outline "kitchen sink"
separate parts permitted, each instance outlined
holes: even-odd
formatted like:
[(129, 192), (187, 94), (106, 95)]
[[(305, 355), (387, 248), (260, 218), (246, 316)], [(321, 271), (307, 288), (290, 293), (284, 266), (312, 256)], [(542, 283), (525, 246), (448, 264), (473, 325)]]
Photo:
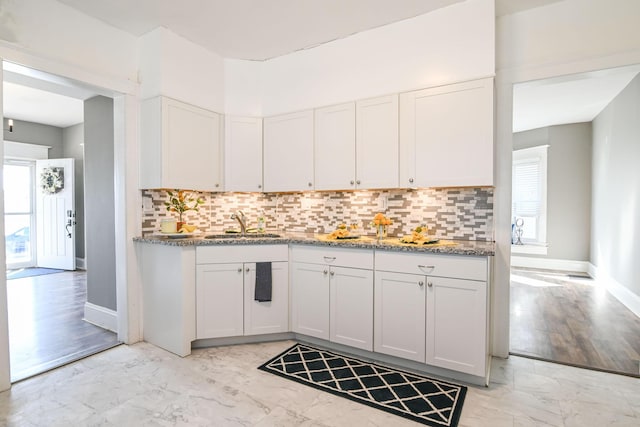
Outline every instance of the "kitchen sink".
[(238, 233), (228, 233), (224, 234), (217, 234), (209, 235), (205, 236), (205, 239), (228, 239), (249, 238), (256, 239), (267, 238), (265, 239), (274, 238), (278, 238), (283, 237), (279, 234), (271, 233), (250, 233), (243, 236)]

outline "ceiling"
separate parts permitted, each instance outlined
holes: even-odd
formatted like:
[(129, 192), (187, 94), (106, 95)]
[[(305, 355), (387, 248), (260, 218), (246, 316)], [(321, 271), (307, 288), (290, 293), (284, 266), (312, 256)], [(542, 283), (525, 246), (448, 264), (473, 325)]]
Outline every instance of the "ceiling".
[(630, 66), (521, 83), (514, 86), (513, 95), (513, 131), (517, 132), (554, 125), (574, 123), (590, 122), (619, 94), (640, 71), (640, 65)]
[[(179, 2), (170, 0), (57, 0), (99, 20), (137, 36), (162, 26), (225, 57), (262, 60), (309, 48), (362, 31), (406, 19), (457, 3), (464, 0), (196, 0)], [(589, 121), (632, 79), (631, 69), (617, 74), (592, 73), (578, 77), (577, 82), (570, 78), (523, 84), (514, 89), (514, 131), (553, 124)], [(4, 94), (4, 113), (6, 117), (63, 127), (82, 122), (82, 100), (94, 95), (89, 91), (62, 91), (19, 78), (19, 72), (14, 75), (5, 71)], [(562, 0), (496, 0), (496, 16), (502, 16), (545, 5)]]

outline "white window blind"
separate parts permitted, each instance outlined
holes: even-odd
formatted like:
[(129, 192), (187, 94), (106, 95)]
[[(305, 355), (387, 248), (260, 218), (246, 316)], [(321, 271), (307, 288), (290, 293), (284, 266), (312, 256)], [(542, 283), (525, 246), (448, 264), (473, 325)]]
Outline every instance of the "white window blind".
[(539, 216), (541, 208), (541, 193), (540, 182), (541, 166), (539, 160), (537, 159), (531, 161), (524, 161), (517, 163), (514, 162), (513, 171), (513, 190), (512, 199), (514, 216)]

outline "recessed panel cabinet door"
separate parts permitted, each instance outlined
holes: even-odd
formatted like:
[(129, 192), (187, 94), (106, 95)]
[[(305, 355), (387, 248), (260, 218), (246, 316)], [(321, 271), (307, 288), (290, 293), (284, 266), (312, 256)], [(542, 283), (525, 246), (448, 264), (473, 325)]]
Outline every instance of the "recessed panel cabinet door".
[(264, 152), (263, 168), (264, 176), (264, 192), (294, 191), (313, 190), (313, 160), (314, 116), (312, 110), (264, 118), (264, 142), (263, 146)]
[(330, 267), (330, 341), (339, 343), (370, 351), (373, 349), (373, 270), (337, 267)]
[(424, 276), (401, 273), (377, 271), (375, 277), (374, 308), (374, 351), (425, 363), (425, 310), (426, 306)]
[(400, 95), (400, 186), (407, 187), (485, 186), (493, 185), (493, 79), (480, 80), (404, 93)]
[(329, 325), (329, 300), (330, 296), (329, 287), (329, 267), (323, 265), (294, 262), (291, 269), (292, 291), (292, 328), (294, 332), (327, 340), (330, 336)]
[(486, 282), (459, 279), (435, 277), (428, 277), (427, 294), (427, 322), (426, 363), (431, 365), (479, 376), (485, 376), (487, 357), (486, 321), (487, 305)]
[(225, 191), (258, 192), (262, 191), (263, 182), (262, 171), (262, 118), (226, 116), (225, 121)]
[(141, 139), (140, 188), (162, 188), (219, 191), (223, 190), (223, 154), (221, 133), (222, 127), (220, 114), (165, 97), (156, 97), (141, 102)]
[(362, 189), (389, 188), (397, 188), (399, 183), (398, 164), (398, 96), (394, 94), (387, 96), (359, 101), (356, 104), (356, 185)]
[(315, 135), (314, 148), (315, 190), (346, 190), (356, 188), (356, 151), (355, 142), (356, 138), (355, 111), (355, 102), (322, 108), (315, 110)]
[(230, 263), (228, 264), (209, 264), (197, 265), (196, 274), (196, 339), (238, 336), (243, 336), (243, 280), (244, 272), (242, 263)]
[(288, 262), (272, 262), (272, 300), (261, 302), (255, 300), (256, 269), (256, 263), (244, 263), (244, 285), (245, 293), (244, 316), (244, 335), (249, 335), (288, 332), (289, 328), (288, 323), (289, 292), (288, 281)]

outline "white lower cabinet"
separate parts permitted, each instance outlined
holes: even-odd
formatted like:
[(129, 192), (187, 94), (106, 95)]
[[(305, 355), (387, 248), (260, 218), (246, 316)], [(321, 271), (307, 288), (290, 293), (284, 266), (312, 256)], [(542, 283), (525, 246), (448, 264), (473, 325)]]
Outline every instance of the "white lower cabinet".
[(330, 294), (330, 341), (354, 347), (371, 351), (373, 350), (373, 270), (339, 267), (331, 266), (329, 272), (330, 278), (329, 282)]
[[(199, 247), (196, 252), (196, 339), (203, 339), (284, 332), (289, 331), (288, 316), (289, 303), (287, 245), (271, 247), (267, 246), (259, 247), (246, 246), (228, 247)], [(272, 280), (272, 301), (260, 302), (254, 299), (256, 276), (256, 264), (257, 260), (271, 262)], [(236, 259), (244, 259), (251, 262), (226, 262), (214, 263), (210, 261), (229, 261)]]
[(292, 283), (292, 328), (294, 332), (328, 340), (329, 336), (329, 290), (325, 266), (314, 264), (293, 262), (291, 275)]
[(198, 265), (196, 269), (196, 339), (202, 339), (243, 335), (243, 302), (244, 294), (243, 290), (244, 274), (242, 263), (231, 263), (227, 264), (214, 264)]
[(374, 351), (424, 363), (425, 359), (425, 323), (426, 307), (424, 278), (417, 275), (393, 272), (375, 272), (375, 292)]
[(373, 251), (307, 247), (294, 247), (291, 252), (292, 308), (292, 328), (294, 332), (366, 350), (373, 351)]
[(376, 252), (374, 331), (374, 351), (481, 377), (486, 377), (488, 358), (488, 302), (487, 283), (489, 275), (489, 266), (487, 257), (422, 254), (405, 254), (386, 252)]
[(486, 371), (487, 355), (487, 304), (486, 282), (440, 277), (428, 277), (427, 296), (426, 357), (426, 363), (432, 365), (483, 377)]

